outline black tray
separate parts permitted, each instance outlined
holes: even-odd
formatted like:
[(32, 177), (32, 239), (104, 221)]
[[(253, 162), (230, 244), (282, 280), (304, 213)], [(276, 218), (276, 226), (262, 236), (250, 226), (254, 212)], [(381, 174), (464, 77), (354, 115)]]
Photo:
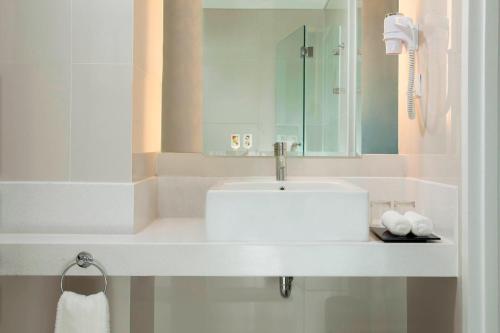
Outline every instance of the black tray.
[(370, 227), (370, 230), (379, 238), (384, 242), (389, 242), (412, 243), (417, 243), (424, 242), (442, 240), (438, 235), (432, 234), (428, 236), (416, 236), (411, 233), (405, 236), (397, 236), (392, 234), (384, 227)]

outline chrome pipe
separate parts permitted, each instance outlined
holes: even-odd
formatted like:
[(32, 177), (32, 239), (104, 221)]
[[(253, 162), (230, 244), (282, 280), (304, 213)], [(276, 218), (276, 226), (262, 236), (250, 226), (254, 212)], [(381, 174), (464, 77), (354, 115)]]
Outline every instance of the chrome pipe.
[(280, 293), (283, 298), (288, 298), (291, 296), (292, 286), (293, 277), (289, 277), (281, 276), (280, 278), (279, 276), (279, 281)]

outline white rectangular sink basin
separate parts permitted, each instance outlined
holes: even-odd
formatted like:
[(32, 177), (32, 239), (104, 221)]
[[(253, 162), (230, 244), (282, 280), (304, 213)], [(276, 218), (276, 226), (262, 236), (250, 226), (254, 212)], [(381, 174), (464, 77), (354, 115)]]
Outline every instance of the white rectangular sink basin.
[(230, 182), (212, 187), (207, 193), (206, 208), (206, 230), (208, 239), (216, 241), (261, 241), (265, 242), (274, 241), (367, 241), (369, 233), (368, 216), (368, 192), (347, 182), (337, 181), (250, 181), (248, 182)]

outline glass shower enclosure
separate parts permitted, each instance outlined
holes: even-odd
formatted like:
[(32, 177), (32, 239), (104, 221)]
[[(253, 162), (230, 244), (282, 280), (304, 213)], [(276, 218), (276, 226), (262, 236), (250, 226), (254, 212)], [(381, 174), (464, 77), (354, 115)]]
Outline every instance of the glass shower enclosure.
[(330, 3), (324, 11), (324, 19), (315, 26), (301, 26), (289, 34), (277, 44), (276, 55), (276, 127), (276, 141), (284, 141), (288, 143), (289, 155), (306, 156), (350, 156), (359, 154), (358, 148), (360, 132), (356, 115), (359, 109), (360, 97), (358, 93), (360, 56), (357, 50), (356, 2), (344, 0)]
[(306, 26), (301, 26), (278, 43), (277, 47), (276, 84), (276, 141), (281, 142), (288, 142), (289, 154), (296, 155), (304, 155), (305, 115), (305, 91), (305, 58), (302, 53), (305, 52), (306, 34)]

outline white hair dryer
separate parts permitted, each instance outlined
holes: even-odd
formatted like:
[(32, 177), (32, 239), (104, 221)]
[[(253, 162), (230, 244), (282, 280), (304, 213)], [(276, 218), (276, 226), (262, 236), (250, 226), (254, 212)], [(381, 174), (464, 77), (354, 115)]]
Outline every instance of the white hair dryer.
[(411, 18), (405, 16), (399, 13), (391, 13), (386, 15), (384, 22), (384, 40), (386, 44), (386, 54), (391, 55), (396, 55), (401, 54), (403, 43), (408, 51), (409, 59), (407, 103), (407, 109), (409, 118), (414, 120), (416, 115), (414, 101), (415, 95), (414, 91), (415, 63), (415, 52), (418, 48), (418, 27)]

